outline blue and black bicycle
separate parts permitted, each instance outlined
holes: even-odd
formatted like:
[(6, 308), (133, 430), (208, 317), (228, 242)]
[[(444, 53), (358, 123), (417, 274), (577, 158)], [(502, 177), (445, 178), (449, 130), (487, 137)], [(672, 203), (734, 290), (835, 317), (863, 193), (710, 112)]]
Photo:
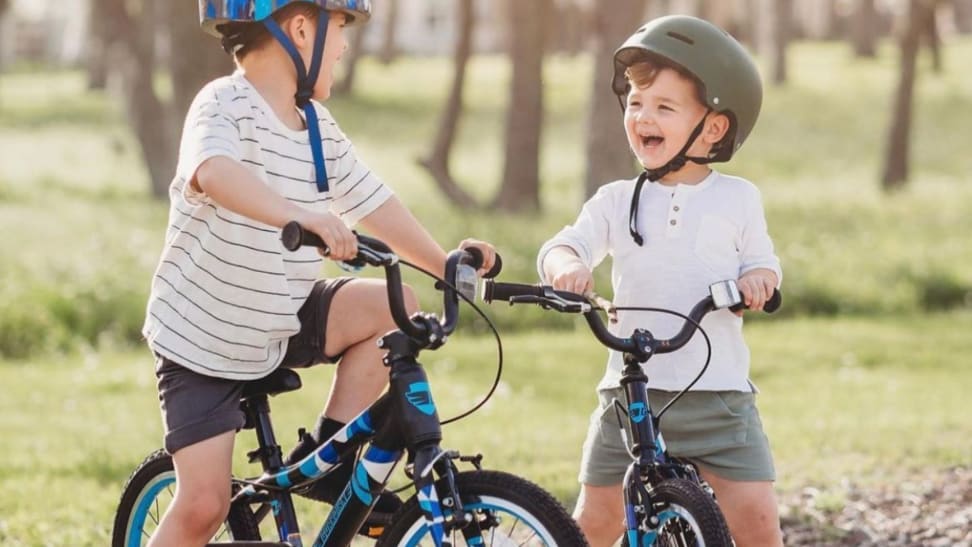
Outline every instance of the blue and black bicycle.
[[(354, 460), (351, 477), (313, 541), (315, 547), (347, 546), (357, 536), (400, 460), (407, 457), (406, 473), (416, 491), (392, 517), (391, 522), (373, 531), (379, 546), (525, 545), (530, 546), (582, 546), (587, 545), (578, 527), (558, 501), (536, 484), (507, 473), (482, 469), (480, 456), (467, 456), (441, 448), (442, 430), (428, 379), (416, 356), (420, 351), (440, 348), (457, 326), (459, 296), (468, 301), (476, 295), (477, 271), (483, 260), (476, 252), (454, 251), (448, 255), (445, 278), (438, 285), (444, 292), (444, 318), (422, 312), (409, 316), (403, 300), (399, 259), (383, 242), (358, 235), (359, 251), (353, 265), (384, 267), (391, 311), (398, 328), (380, 339), (390, 377), (389, 389), (380, 399), (306, 457), (292, 465), (285, 467), (270, 419), (269, 397), (301, 388), (300, 378), (293, 369), (279, 369), (265, 378), (247, 384), (240, 402), (249, 427), (255, 431), (259, 447), (248, 454), (251, 462), (260, 462), (264, 473), (254, 478), (233, 478), (231, 507), (223, 530), (212, 540), (216, 544), (303, 546), (291, 492), (324, 478), (349, 456)], [(174, 495), (175, 477), (171, 458), (161, 449), (144, 460), (127, 481), (115, 516), (112, 547), (137, 547), (145, 544)], [(283, 245), (292, 251), (302, 245), (324, 246), (318, 237), (292, 222), (282, 232)], [(272, 518), (276, 537), (267, 541), (261, 538), (261, 522)], [(460, 463), (472, 468), (460, 472)]]
[[(710, 294), (697, 303), (687, 315), (668, 309), (640, 307), (617, 307), (575, 293), (555, 290), (549, 286), (487, 281), (484, 286), (483, 301), (506, 301), (512, 304), (536, 304), (547, 310), (583, 315), (596, 338), (605, 346), (622, 353), (624, 366), (620, 382), (626, 400), (614, 402), (619, 427), (629, 442), (628, 448), (632, 459), (623, 481), (626, 532), (622, 540), (622, 547), (670, 546), (675, 547), (731, 547), (733, 543), (726, 523), (711, 489), (700, 476), (692, 463), (672, 456), (668, 452), (659, 427), (659, 419), (704, 373), (708, 365), (708, 358), (696, 379), (657, 412), (650, 407), (647, 390), (650, 381), (642, 367), (653, 355), (677, 351), (687, 344), (697, 331), (703, 336), (711, 356), (711, 345), (700, 323), (706, 314), (718, 309), (739, 310), (744, 304), (734, 280), (724, 281), (710, 285)], [(672, 314), (685, 320), (678, 333), (670, 339), (658, 339), (645, 329), (636, 329), (623, 339), (611, 334), (598, 313), (602, 309), (610, 312), (645, 311)], [(763, 308), (770, 314), (781, 304), (781, 294), (777, 290)]]

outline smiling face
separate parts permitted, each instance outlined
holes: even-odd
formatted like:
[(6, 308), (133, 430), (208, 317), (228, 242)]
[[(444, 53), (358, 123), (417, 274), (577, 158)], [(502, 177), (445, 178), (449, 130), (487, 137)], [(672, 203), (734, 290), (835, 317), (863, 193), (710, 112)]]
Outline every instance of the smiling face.
[[(631, 88), (627, 96), (624, 120), (624, 125), (629, 145), (643, 167), (650, 169), (660, 168), (672, 160), (685, 145), (697, 125), (705, 118), (704, 128), (687, 152), (687, 156), (706, 157), (713, 145), (721, 140), (728, 128), (728, 120), (725, 115), (711, 114), (706, 118), (707, 107), (700, 101), (700, 90), (693, 80), (668, 67), (656, 67), (647, 63), (638, 63), (629, 69)], [(684, 168), (664, 176), (662, 180), (671, 179), (673, 174), (683, 176), (686, 169), (691, 171), (700, 168), (707, 172), (703, 165), (687, 162)]]

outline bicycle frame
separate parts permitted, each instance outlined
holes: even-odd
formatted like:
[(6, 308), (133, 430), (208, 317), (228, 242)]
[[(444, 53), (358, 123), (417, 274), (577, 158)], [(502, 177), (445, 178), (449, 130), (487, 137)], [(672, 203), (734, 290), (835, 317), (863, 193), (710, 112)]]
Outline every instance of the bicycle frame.
[[(437, 493), (433, 487), (432, 468), (444, 476), (452, 473), (451, 456), (440, 449), (441, 430), (437, 413), (424, 370), (413, 357), (403, 356), (391, 360), (391, 384), (387, 393), (304, 459), (281, 469), (279, 448), (271, 448), (264, 461), (264, 469), (274, 469), (253, 480), (236, 480), (241, 488), (234, 498), (233, 503), (266, 503), (271, 507), (280, 539), (298, 547), (302, 544), (290, 491), (319, 479), (334, 470), (345, 455), (366, 447), (361, 457), (355, 460), (352, 476), (317, 535), (313, 546), (347, 545), (353, 539), (407, 448), (414, 448), (415, 482), (420, 498), (429, 502), (421, 505), (427, 509), (426, 518), (437, 545), (444, 545), (445, 531)], [(275, 446), (265, 395), (262, 400), (248, 401), (248, 413), (255, 423), (261, 451)], [(401, 338), (396, 332), (385, 338)], [(445, 461), (451, 465), (433, 465)], [(457, 504), (459, 496), (452, 496)]]
[[(429, 531), (436, 546), (449, 546), (448, 533), (457, 515), (464, 515), (460, 498), (454, 487), (454, 460), (459, 454), (441, 450), (441, 426), (426, 374), (416, 358), (421, 349), (439, 347), (454, 329), (458, 318), (458, 297), (452, 289), (445, 287), (445, 317), (441, 323), (435, 316), (419, 314), (409, 317), (405, 310), (398, 259), (382, 242), (358, 235), (360, 243), (358, 261), (385, 268), (390, 310), (399, 329), (385, 335), (378, 345), (387, 351), (383, 362), (389, 367), (390, 385), (386, 393), (310, 454), (292, 465), (283, 468), (281, 450), (274, 437), (266, 393), (244, 401), (248, 422), (255, 426), (259, 448), (249, 456), (261, 459), (265, 474), (253, 480), (234, 480), (239, 487), (232, 503), (261, 503), (272, 510), (279, 539), (297, 547), (303, 546), (291, 494), (292, 490), (318, 480), (334, 470), (346, 456), (367, 445), (362, 454), (354, 459), (351, 477), (314, 540), (313, 547), (344, 546), (350, 544), (367, 517), (405, 451), (409, 451), (414, 459), (412, 476)], [(291, 251), (301, 245), (323, 246), (323, 242), (294, 222), (283, 229), (282, 240)], [(468, 252), (454, 251), (447, 258), (446, 279), (463, 279), (461, 268), (475, 263), (478, 258)], [(451, 490), (448, 494), (449, 519), (443, 515), (432, 472), (446, 478)], [(480, 534), (478, 523), (462, 523), (462, 532), (471, 545)]]

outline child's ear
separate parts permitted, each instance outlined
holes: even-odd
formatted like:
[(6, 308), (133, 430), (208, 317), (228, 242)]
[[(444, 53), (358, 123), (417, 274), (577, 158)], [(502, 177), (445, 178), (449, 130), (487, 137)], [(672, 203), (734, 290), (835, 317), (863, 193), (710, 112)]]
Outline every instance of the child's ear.
[(308, 19), (301, 14), (297, 14), (289, 19), (289, 20), (286, 24), (286, 29), (295, 45), (299, 47), (304, 44), (301, 43), (307, 40)]
[(702, 135), (703, 139), (710, 144), (715, 144), (719, 142), (724, 138), (728, 131), (730, 126), (730, 120), (727, 115), (719, 113), (714, 113), (709, 115), (706, 121)]

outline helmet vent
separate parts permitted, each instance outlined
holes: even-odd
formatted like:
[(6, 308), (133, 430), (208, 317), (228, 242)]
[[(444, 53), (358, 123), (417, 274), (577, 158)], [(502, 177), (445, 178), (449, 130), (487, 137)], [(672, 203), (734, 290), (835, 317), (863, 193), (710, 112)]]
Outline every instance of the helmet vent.
[(670, 31), (665, 34), (671, 37), (684, 42), (690, 45), (694, 45), (694, 40), (682, 34)]

